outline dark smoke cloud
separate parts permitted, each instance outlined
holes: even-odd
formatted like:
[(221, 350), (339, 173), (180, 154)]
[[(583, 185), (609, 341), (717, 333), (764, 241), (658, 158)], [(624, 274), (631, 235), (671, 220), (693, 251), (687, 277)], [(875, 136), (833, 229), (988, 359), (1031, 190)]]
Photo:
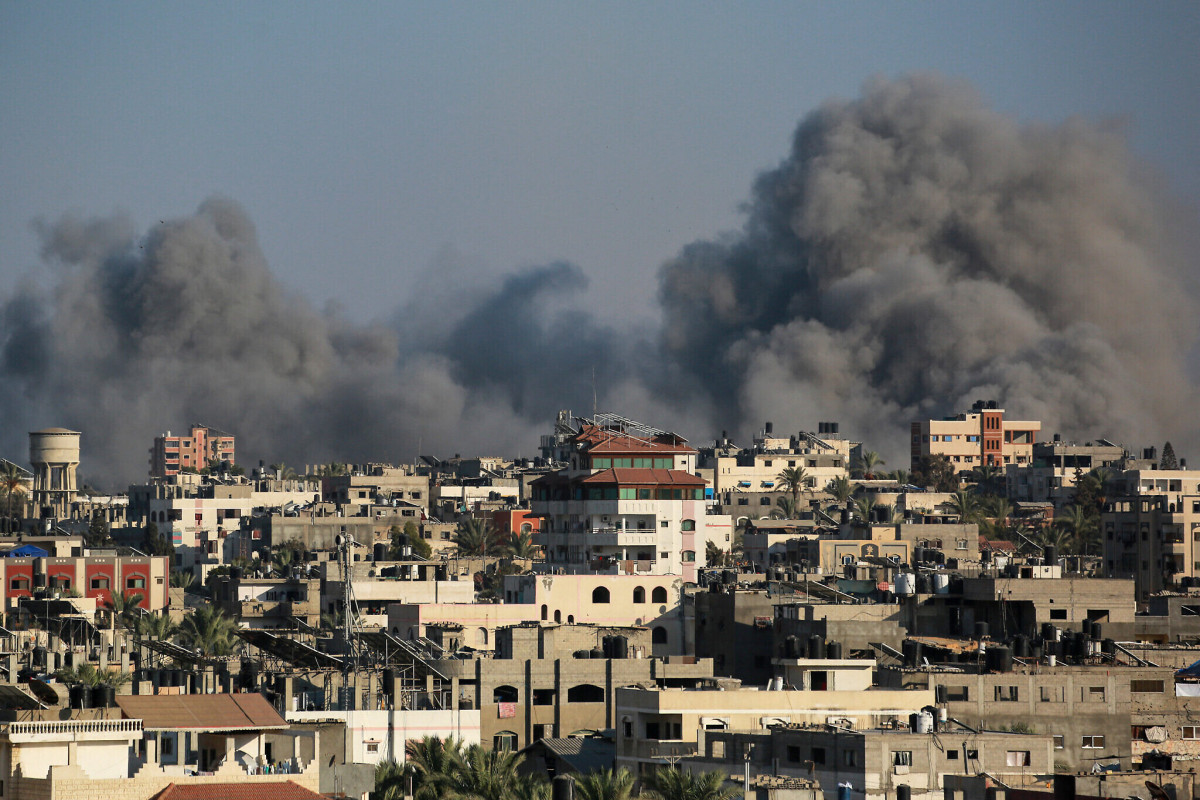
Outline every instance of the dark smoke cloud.
[(1046, 430), (1084, 437), (1160, 438), (1189, 431), (1182, 414), (1194, 388), (1185, 363), (1196, 340), (1197, 304), (1190, 270), (1176, 243), (1178, 209), (1128, 149), (1121, 129), (1072, 119), (1058, 126), (1024, 125), (987, 108), (970, 88), (929, 75), (869, 82), (859, 100), (828, 103), (800, 123), (788, 158), (756, 181), (744, 231), (726, 239), (689, 245), (660, 273), (660, 297), (666, 317), (662, 345), (729, 421), (841, 419), (844, 429), (904, 462), (908, 421), (963, 410), (976, 398), (996, 399), (1016, 417), (1042, 419)]
[(247, 214), (227, 199), (208, 200), (193, 216), (161, 223), (140, 238), (126, 218), (67, 218), (38, 224), (50, 277), (24, 285), (0, 303), (1, 455), (24, 462), (29, 430), (56, 424), (84, 431), (84, 473), (117, 485), (146, 475), (146, 451), (157, 432), (199, 421), (238, 434), (240, 456), (299, 465), (334, 459), (408, 461), (420, 453), (531, 454), (558, 408), (614, 410), (703, 440), (723, 428), (743, 437), (766, 418), (789, 430), (831, 418), (896, 464), (904, 464), (909, 421), (959, 411), (976, 398), (996, 399), (1017, 416), (1043, 419), (1047, 430), (1088, 438), (1102, 435), (1132, 443), (1187, 439), (1185, 408), (1194, 387), (1187, 365), (1196, 340), (1195, 253), (1179, 247), (1180, 210), (1127, 148), (1121, 129), (1072, 119), (1058, 126), (1022, 124), (987, 108), (968, 87), (927, 76), (869, 83), (858, 100), (828, 103), (800, 122), (789, 157), (756, 180), (741, 232), (689, 245), (659, 271), (662, 330), (613, 329), (587, 313), (584, 273), (566, 262), (526, 268), (495, 286), (465, 277), (468, 270), (448, 252), (387, 324), (360, 323), (335, 309), (320, 310), (284, 289), (267, 268)]
[[(449, 335), (434, 341), (407, 340), (392, 326), (359, 324), (334, 311), (322, 313), (282, 288), (268, 269), (247, 215), (231, 200), (207, 200), (193, 217), (163, 222), (139, 240), (128, 220), (116, 218), (85, 220), (70, 216), (53, 223), (38, 222), (45, 258), (57, 270), (52, 292), (23, 287), (0, 308), (0, 357), (6, 391), (0, 400), (6, 421), (2, 443), (6, 457), (24, 462), (28, 430), (60, 424), (83, 432), (85, 474), (135, 481), (146, 475), (148, 447), (156, 434), (197, 421), (238, 434), (240, 454), (297, 465), (335, 459), (410, 461), (420, 447), (425, 453), (472, 452), (493, 448), (532, 455), (538, 436), (560, 401), (577, 389), (580, 404), (591, 392), (575, 385), (544, 385), (566, 362), (570, 315), (547, 313), (584, 282), (577, 268), (562, 263), (517, 274), (498, 290), (447, 312), (457, 320)], [(605, 334), (575, 315), (582, 342), (611, 364)]]

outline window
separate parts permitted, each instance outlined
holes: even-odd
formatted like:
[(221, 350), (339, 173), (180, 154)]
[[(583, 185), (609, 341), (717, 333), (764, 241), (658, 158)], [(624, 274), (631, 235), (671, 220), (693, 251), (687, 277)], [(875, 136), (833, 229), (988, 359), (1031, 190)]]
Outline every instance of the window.
[(1082, 699), (1086, 702), (1104, 702), (1106, 697), (1105, 686), (1091, 686), (1084, 691)]
[(69, 577), (63, 576), (52, 576), (49, 581), (49, 588), (52, 590), (69, 590), (71, 587), (71, 582)]
[(1050, 609), (1050, 620), (1067, 620), (1067, 609)]
[(554, 705), (555, 693), (555, 689), (534, 689), (532, 695), (532, 705)]
[(1065, 749), (1065, 737), (1062, 735), (1053, 735), (1053, 746), (1055, 750), (1061, 750)]
[(92, 590), (99, 590), (103, 589), (106, 590), (110, 588), (110, 579), (106, 576), (97, 576), (90, 579), (90, 586)]
[(856, 755), (855, 751), (849, 750), (843, 750), (843, 766), (850, 767), (856, 766)]
[(643, 604), (646, 602), (645, 589), (639, 586), (634, 588), (633, 593), (633, 603)]
[(126, 579), (126, 589), (145, 589), (145, 578), (142, 576), (133, 576)]
[(681, 552), (681, 561), (684, 563), (691, 563), (695, 562), (696, 555), (694, 551), (685, 550)]
[(518, 691), (515, 686), (507, 685), (496, 686), (493, 692), (493, 703), (514, 703), (518, 701)]
[(1102, 735), (1086, 735), (1082, 737), (1081, 746), (1084, 749), (1103, 749), (1105, 746), (1105, 737)]
[(1181, 738), (1185, 740), (1196, 740), (1200, 739), (1200, 726), (1183, 726), (1181, 729)]
[(1135, 680), (1130, 681), (1130, 689), (1131, 693), (1164, 693), (1164, 681), (1147, 679)]
[(493, 740), (493, 749), (500, 751), (512, 751), (516, 749), (518, 738), (516, 732), (506, 731), (502, 731), (494, 735)]
[(1014, 702), (1019, 700), (1019, 687), (1014, 685), (1006, 686), (998, 686), (994, 686), (994, 699), (997, 701)]
[(655, 626), (652, 631), (652, 644), (668, 644), (668, 634), (666, 628), (662, 626)]
[(947, 749), (945, 753), (947, 760), (958, 760), (959, 752), (957, 749)]
[(771, 505), (771, 500), (769, 496), (765, 496), (760, 498), (760, 505), (767, 506)]
[(567, 692), (567, 699), (569, 703), (586, 702), (604, 702), (604, 689), (598, 686), (590, 684), (583, 684), (569, 688)]
[(365, 743), (365, 749), (368, 754), (377, 754), (379, 751), (379, 742), (369, 741)]
[(601, 586), (595, 588), (592, 593), (592, 602), (599, 604), (606, 604), (610, 602), (610, 597), (609, 590), (605, 587)]
[(1065, 702), (1065, 687), (1059, 686), (1040, 686), (1040, 698), (1042, 702)]
[(11, 590), (16, 591), (28, 591), (30, 586), (30, 582), (28, 578), (24, 577), (18, 577), (11, 580), (10, 585)]
[(912, 762), (912, 755), (911, 751), (892, 751), (892, 762), (893, 766), (911, 766)]
[(799, 746), (793, 745), (787, 745), (786, 750), (786, 760), (790, 763), (799, 763), (801, 759)]
[(814, 747), (812, 750), (812, 760), (815, 764), (824, 765), (826, 762), (826, 752), (824, 747)]
[(652, 589), (652, 603), (668, 603), (668, 597), (667, 588), (659, 586)]
[(1006, 758), (1006, 765), (1010, 767), (1026, 767), (1030, 766), (1030, 751), (1007, 751)]
[(695, 525), (695, 521), (690, 519), (686, 519), (681, 522), (681, 531), (688, 532), (695, 531), (696, 527)]

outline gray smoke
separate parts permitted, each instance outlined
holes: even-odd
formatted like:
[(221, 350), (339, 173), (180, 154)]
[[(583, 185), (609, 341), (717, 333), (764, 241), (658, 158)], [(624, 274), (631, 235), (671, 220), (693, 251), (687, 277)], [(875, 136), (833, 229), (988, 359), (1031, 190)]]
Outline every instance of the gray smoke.
[(977, 398), (997, 399), (1014, 416), (1042, 419), (1046, 431), (1131, 442), (1187, 439), (1184, 410), (1194, 387), (1188, 365), (1196, 339), (1195, 251), (1180, 246), (1180, 209), (1128, 148), (1121, 128), (1073, 119), (1056, 126), (1022, 124), (987, 108), (968, 87), (926, 75), (868, 83), (860, 99), (828, 103), (800, 122), (789, 157), (755, 182), (743, 231), (689, 245), (659, 270), (662, 330), (614, 330), (599, 324), (573, 300), (588, 286), (580, 269), (562, 262), (521, 270), (490, 290), (456, 278), (449, 256), (388, 324), (362, 324), (287, 292), (268, 270), (245, 212), (227, 199), (207, 200), (193, 216), (163, 222), (141, 237), (122, 217), (39, 222), (49, 278), (26, 283), (0, 304), (1, 456), (25, 461), (28, 431), (56, 424), (84, 431), (84, 473), (115, 485), (144, 477), (151, 438), (163, 430), (200, 422), (238, 434), (240, 458), (304, 464), (332, 460), (410, 461), (417, 453), (531, 454), (559, 408), (613, 410), (702, 439), (724, 428), (743, 436), (767, 418), (788, 430), (829, 418), (898, 465), (906, 460), (908, 422), (961, 410)]
[(426, 340), (403, 337), (393, 326), (356, 324), (334, 311), (321, 313), (283, 289), (268, 270), (247, 215), (230, 200), (206, 201), (194, 216), (163, 222), (139, 240), (127, 219), (64, 219), (39, 225), (45, 258), (55, 271), (51, 292), (25, 285), (0, 308), (0, 370), (6, 389), (0, 402), (6, 421), (0, 453), (20, 463), (27, 459), (27, 431), (54, 424), (85, 432), (83, 473), (113, 482), (139, 480), (147, 473), (149, 443), (163, 430), (200, 422), (238, 434), (240, 455), (296, 465), (334, 460), (412, 461), (419, 447), (426, 453), (533, 452), (541, 432), (563, 398), (583, 403), (591, 389), (551, 380), (555, 369), (569, 367), (562, 357), (568, 325), (573, 323), (606, 364), (612, 361), (604, 333), (590, 325), (585, 315), (539, 314), (536, 305), (552, 308), (584, 285), (576, 267), (559, 263), (514, 275), (499, 289), (446, 312), (456, 320), (452, 328)]
[(1194, 250), (1190, 267), (1177, 244), (1179, 209), (1140, 162), (1130, 155), (1121, 128), (1072, 119), (1058, 126), (1021, 124), (986, 107), (970, 87), (924, 75), (869, 82), (859, 100), (828, 103), (800, 122), (789, 157), (756, 180), (744, 229), (734, 237), (691, 244), (660, 271), (660, 297), (666, 317), (662, 345), (690, 379), (689, 389), (707, 393), (723, 419), (742, 422), (840, 420), (843, 428), (906, 466), (908, 422), (963, 410), (976, 398), (997, 399), (1012, 417), (1044, 420), (1044, 429), (1074, 436), (1156, 441), (1188, 431), (1183, 413), (1194, 385), (1186, 365), (1197, 334)]

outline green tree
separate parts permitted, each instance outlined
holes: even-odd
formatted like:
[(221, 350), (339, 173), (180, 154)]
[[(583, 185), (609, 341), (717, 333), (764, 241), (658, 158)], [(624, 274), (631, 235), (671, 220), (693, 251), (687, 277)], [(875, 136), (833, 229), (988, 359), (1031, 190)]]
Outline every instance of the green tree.
[(947, 503), (963, 523), (973, 522), (977, 519), (979, 509), (978, 502), (974, 494), (967, 490), (957, 490)]
[(509, 540), (505, 546), (506, 551), (511, 557), (519, 559), (532, 559), (537, 557), (540, 548), (534, 544), (532, 532), (512, 532), (510, 536)]
[(179, 627), (171, 619), (169, 613), (164, 613), (160, 615), (147, 614), (137, 618), (136, 633), (143, 638), (159, 641), (169, 641), (176, 637), (180, 631)]
[(1054, 525), (1070, 534), (1070, 540), (1063, 543), (1074, 552), (1086, 555), (1092, 550), (1099, 550), (1098, 525), (1098, 518), (1079, 505), (1070, 505), (1063, 509), (1062, 514), (1054, 519)]
[(853, 484), (849, 478), (843, 476), (839, 476), (831, 480), (824, 490), (833, 496), (838, 505), (845, 507), (853, 495), (854, 489)]
[(109, 598), (104, 602), (104, 606), (109, 610), (114, 631), (118, 623), (125, 629), (132, 629), (140, 612), (140, 604), (144, 598), (143, 594), (136, 592), (127, 592), (122, 594), (112, 591)]
[(797, 504), (793, 501), (792, 497), (784, 495), (776, 498), (775, 507), (771, 509), (770, 516), (773, 519), (796, 519), (798, 516), (798, 511)]
[(405, 746), (407, 762), (413, 770), (414, 786), (413, 790), (414, 800), (437, 800), (447, 793), (453, 777), (460, 767), (463, 757), (463, 747), (462, 742), (451, 735), (444, 740), (438, 737), (426, 735), (421, 740), (409, 740)]
[(189, 571), (177, 570), (172, 570), (170, 576), (170, 586), (174, 588), (181, 588), (185, 590), (189, 589), (195, 582), (195, 574)]
[(496, 536), (490, 521), (469, 517), (458, 522), (453, 539), (460, 555), (471, 557), (496, 556), (500, 554), (502, 547)]
[(296, 479), (298, 476), (296, 470), (288, 466), (284, 463), (283, 462), (272, 464), (268, 467), (277, 475), (279, 479), (286, 480)]
[(580, 800), (630, 800), (635, 781), (634, 775), (624, 768), (615, 771), (611, 769), (596, 770), (580, 777), (576, 782), (576, 797)]
[(875, 451), (863, 451), (855, 462), (853, 467), (853, 471), (857, 476), (867, 480), (874, 480), (876, 476), (875, 473), (875, 467), (887, 464)]
[(376, 764), (375, 769), (374, 790), (369, 794), (370, 800), (403, 800), (412, 772), (410, 768), (397, 762), (393, 759), (386, 759)]
[(707, 566), (719, 566), (723, 564), (727, 558), (727, 554), (711, 540), (707, 540), (705, 546), (705, 561)]
[(333, 477), (342, 476), (347, 474), (347, 468), (346, 464), (338, 462), (332, 462), (321, 467), (319, 474), (322, 477)]
[(919, 486), (928, 487), (938, 492), (953, 492), (959, 489), (959, 477), (953, 466), (944, 455), (927, 455), (921, 457), (913, 467), (911, 474), (912, 482)]
[(149, 521), (143, 529), (142, 551), (151, 556), (174, 556), (174, 544), (170, 537), (163, 535), (154, 521)]
[(1168, 440), (1163, 446), (1159, 464), (1159, 470), (1176, 470), (1179, 468), (1178, 461), (1171, 443)]
[[(14, 525), (14, 506), (17, 502), (18, 496), (26, 493), (22, 470), (13, 463), (3, 460), (0, 464), (0, 488), (6, 500), (7, 511), (5, 525), (5, 531), (10, 533), (16, 529)], [(21, 510), (21, 516), (23, 516), (24, 505), (22, 501)]]
[(727, 785), (727, 778), (722, 772), (716, 771), (701, 773), (685, 772), (673, 766), (666, 768), (661, 768), (652, 774), (649, 782), (648, 793), (655, 800), (732, 800), (743, 792), (740, 789)]
[(518, 768), (525, 758), (512, 751), (500, 748), (486, 749), (478, 745), (472, 745), (466, 751), (457, 770), (452, 774), (449, 789), (452, 796), (466, 800), (513, 800), (520, 788), (521, 781)]
[(870, 495), (864, 495), (855, 499), (851, 505), (851, 511), (855, 527), (869, 527), (875, 513), (876, 501), (874, 497)]
[(787, 467), (780, 472), (776, 479), (780, 486), (780, 490), (790, 492), (794, 508), (799, 506), (799, 496), (801, 492), (807, 490), (809, 486), (809, 477), (804, 467)]
[(84, 536), (85, 546), (95, 548), (107, 546), (112, 544), (110, 525), (101, 511), (94, 511), (91, 517), (87, 531)]
[(429, 560), (433, 555), (432, 547), (421, 537), (416, 523), (409, 519), (402, 529), (397, 525), (392, 525), (389, 531), (391, 542), (390, 553), (392, 558), (397, 560), (403, 558), (403, 549), (406, 545), (411, 548), (411, 553), (422, 559)]
[(185, 618), (180, 627), (180, 634), (188, 647), (200, 651), (205, 657), (231, 655), (235, 649), (236, 637), (234, 632), (235, 623), (220, 610), (211, 605), (202, 605)]
[(1004, 474), (999, 466), (987, 464), (974, 467), (971, 471), (970, 475), (980, 493), (987, 494), (998, 494), (997, 486), (1003, 482)]
[(890, 473), (890, 477), (902, 486), (910, 483), (910, 474), (908, 470), (902, 469), (896, 469)]

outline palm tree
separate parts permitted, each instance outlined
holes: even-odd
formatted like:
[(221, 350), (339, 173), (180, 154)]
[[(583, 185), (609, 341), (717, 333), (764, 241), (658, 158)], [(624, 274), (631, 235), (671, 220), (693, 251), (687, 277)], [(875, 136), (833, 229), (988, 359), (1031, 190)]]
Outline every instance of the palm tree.
[(809, 478), (804, 467), (787, 467), (780, 472), (776, 479), (783, 491), (790, 491), (794, 507), (799, 505), (799, 494), (808, 488)]
[(970, 474), (982, 493), (993, 493), (997, 484), (1003, 476), (1003, 472), (999, 466), (990, 464), (976, 466), (972, 469)]
[(910, 474), (908, 470), (901, 469), (897, 469), (890, 474), (892, 479), (894, 480), (902, 486), (908, 484), (910, 480)]
[(1070, 542), (1077, 553), (1086, 555), (1093, 544), (1098, 544), (1098, 538), (1093, 534), (1098, 533), (1096, 521), (1086, 510), (1077, 505), (1072, 505), (1065, 508), (1062, 515), (1053, 520), (1055, 527), (1070, 532), (1072, 538)]
[(522, 782), (517, 770), (524, 757), (510, 750), (498, 748), (486, 749), (479, 745), (472, 745), (466, 751), (457, 769), (451, 776), (449, 783), (450, 795), (463, 800), (511, 800)]
[(189, 647), (200, 651), (204, 656), (219, 656), (230, 655), (235, 647), (235, 623), (220, 610), (211, 605), (204, 605), (199, 607), (189, 616), (185, 618), (180, 628), (180, 634)]
[(540, 548), (534, 544), (532, 531), (528, 532), (514, 532), (510, 534), (509, 540), (505, 547), (509, 555), (514, 558), (521, 559), (531, 559), (537, 557)]
[(413, 771), (415, 800), (435, 800), (445, 794), (453, 775), (459, 770), (463, 756), (462, 742), (451, 735), (444, 740), (438, 737), (425, 735), (421, 740), (409, 740), (405, 746), (407, 762)]
[(660, 768), (650, 778), (648, 790), (649, 795), (656, 800), (731, 800), (742, 793), (740, 789), (726, 785), (726, 775), (718, 771), (697, 774), (680, 770), (673, 766), (668, 768)]
[(623, 768), (618, 770), (606, 769), (591, 772), (577, 779), (575, 787), (576, 797), (580, 800), (630, 800), (635, 780), (634, 775), (627, 770)]
[(169, 614), (164, 613), (160, 615), (148, 614), (141, 617), (137, 620), (136, 631), (139, 636), (148, 639), (159, 641), (168, 641), (174, 638), (180, 631), (179, 626), (172, 621)]
[(290, 548), (281, 548), (272, 552), (271, 559), (275, 568), (282, 577), (286, 577), (289, 573), (291, 566), (298, 560), (296, 551)]
[(796, 503), (790, 496), (781, 496), (776, 499), (776, 504), (769, 514), (772, 519), (794, 519), (798, 516)]
[(321, 477), (332, 477), (341, 476), (347, 474), (346, 464), (339, 462), (331, 462), (321, 467), (319, 473)]
[(1036, 546), (1043, 548), (1048, 547), (1054, 547), (1060, 552), (1065, 552), (1072, 541), (1071, 534), (1061, 526), (1052, 526), (1042, 528), (1032, 534), (1029, 538)]
[(376, 764), (375, 769), (374, 789), (370, 794), (370, 800), (402, 800), (412, 772), (410, 768), (392, 759), (386, 759)]
[(832, 495), (836, 501), (838, 505), (845, 507), (851, 497), (852, 497), (854, 489), (853, 485), (849, 478), (843, 476), (839, 476), (831, 480), (826, 487), (825, 491)]
[(951, 508), (964, 524), (973, 521), (977, 515), (978, 511), (978, 505), (975, 496), (966, 490), (957, 490), (948, 502)]
[(134, 620), (139, 611), (139, 605), (143, 599), (143, 595), (136, 592), (128, 592), (124, 594), (119, 594), (111, 591), (109, 599), (103, 605), (109, 609), (112, 621), (112, 629), (115, 631), (118, 620), (123, 628), (132, 629), (135, 624)]
[(866, 527), (870, 525), (875, 510), (876, 502), (874, 497), (870, 495), (864, 495), (854, 500), (852, 504), (851, 511), (854, 518), (854, 524), (859, 527)]
[(854, 465), (854, 470), (861, 477), (868, 480), (872, 480), (875, 478), (874, 467), (887, 464), (875, 451), (863, 451)]
[(194, 573), (180, 570), (171, 571), (169, 582), (171, 587), (176, 588), (181, 588), (186, 590), (192, 586), (195, 581), (195, 577)]
[(269, 468), (277, 474), (280, 479), (288, 480), (297, 478), (297, 474), (296, 470), (281, 462), (269, 465)]
[(12, 532), (13, 510), (14, 500), (17, 494), (26, 493), (22, 470), (13, 463), (3, 460), (0, 464), (0, 489), (7, 499), (6, 532)]
[(469, 517), (459, 521), (453, 540), (458, 549), (460, 555), (482, 557), (498, 554), (501, 548), (490, 522)]

